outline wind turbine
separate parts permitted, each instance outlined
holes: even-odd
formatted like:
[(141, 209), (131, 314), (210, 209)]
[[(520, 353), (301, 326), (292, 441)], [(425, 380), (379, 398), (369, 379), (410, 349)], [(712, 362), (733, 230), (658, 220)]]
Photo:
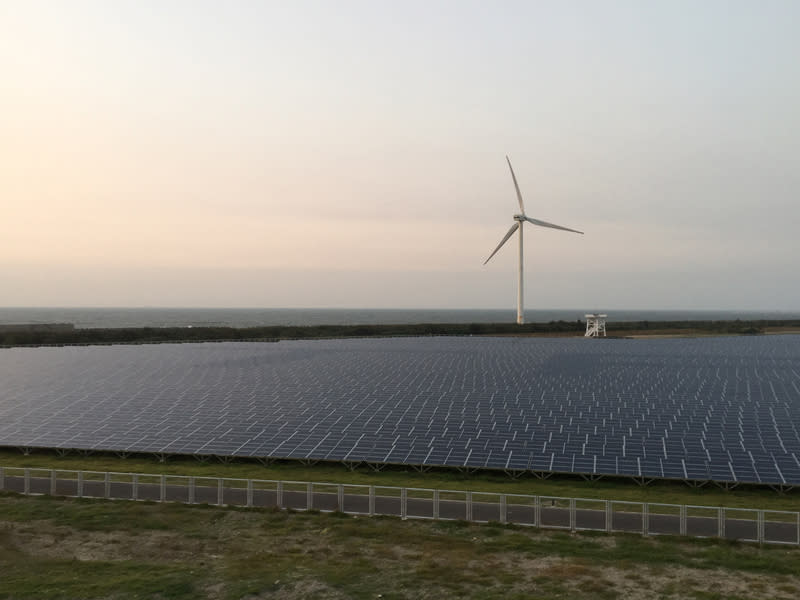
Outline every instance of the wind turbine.
[(519, 249), (518, 282), (517, 323), (524, 324), (523, 295), (523, 225), (525, 221), (538, 226), (562, 230), (577, 233), (583, 235), (583, 232), (528, 217), (525, 212), (522, 196), (512, 167), (508, 156), (505, 156), (510, 169), (520, 207), (520, 214), (513, 215), (514, 223), (505, 236), (484, 263), (485, 266), (489, 261), (517, 230), (519, 230)]

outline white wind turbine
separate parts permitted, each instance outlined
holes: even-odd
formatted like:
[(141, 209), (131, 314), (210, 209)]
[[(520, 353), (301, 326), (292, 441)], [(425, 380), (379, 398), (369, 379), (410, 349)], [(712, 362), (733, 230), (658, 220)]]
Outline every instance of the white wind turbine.
[(520, 207), (521, 213), (513, 216), (515, 222), (505, 236), (484, 263), (485, 266), (489, 261), (517, 230), (519, 230), (519, 249), (518, 282), (517, 323), (524, 324), (523, 293), (523, 225), (525, 221), (538, 226), (552, 228), (577, 233), (583, 235), (583, 232), (553, 224), (526, 216), (522, 196), (512, 167), (508, 156), (506, 156), (507, 161), (510, 169)]

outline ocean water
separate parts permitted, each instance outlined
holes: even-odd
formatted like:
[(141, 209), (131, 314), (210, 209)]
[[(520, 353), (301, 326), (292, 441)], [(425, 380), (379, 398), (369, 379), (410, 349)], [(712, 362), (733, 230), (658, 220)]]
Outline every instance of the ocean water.
[[(357, 309), (223, 308), (51, 308), (0, 307), (0, 324), (35, 323), (71, 323), (80, 328), (223, 326), (240, 327), (279, 325), (343, 325), (433, 323), (471, 323), (512, 322), (517, 318), (515, 309)], [(715, 320), (800, 319), (800, 311), (650, 310), (629, 310), (597, 309), (607, 314), (610, 322), (636, 321)], [(531, 322), (568, 321), (583, 320), (586, 310), (572, 309), (526, 310), (526, 321)]]

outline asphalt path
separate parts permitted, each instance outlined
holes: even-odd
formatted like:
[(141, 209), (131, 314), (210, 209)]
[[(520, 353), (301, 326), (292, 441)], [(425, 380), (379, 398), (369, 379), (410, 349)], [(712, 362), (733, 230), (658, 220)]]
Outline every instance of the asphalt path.
[[(377, 488), (373, 495), (352, 493), (334, 484), (315, 484), (310, 491), (307, 484), (276, 484), (270, 489), (251, 488), (233, 485), (227, 480), (198, 479), (195, 485), (175, 484), (168, 475), (163, 486), (158, 476), (141, 476), (134, 481), (121, 481), (86, 479), (30, 477), (26, 491), (25, 477), (5, 474), (2, 482), (4, 491), (61, 496), (175, 502), (198, 504), (265, 507), (300, 510), (340, 511), (355, 514), (485, 522), (491, 521), (569, 530), (618, 531), (655, 535), (685, 535), (693, 537), (719, 537), (731, 540), (759, 541), (757, 510), (727, 510), (721, 518), (716, 510), (694, 508), (704, 516), (691, 516), (692, 507), (687, 508), (682, 520), (678, 506), (659, 509), (656, 505), (649, 505), (647, 514), (640, 503), (612, 503), (609, 511), (603, 501), (575, 501), (574, 510), (567, 499), (542, 499), (539, 507), (533, 505), (533, 497), (505, 496), (503, 501), (499, 494), (489, 494), (495, 501), (467, 499), (467, 493), (441, 493), (442, 497), (434, 498), (432, 491), (406, 491), (405, 499), (399, 488)], [(798, 544), (798, 522), (770, 520), (768, 511), (763, 523), (763, 542)], [(735, 518), (731, 513), (747, 514), (749, 518)], [(583, 508), (586, 503), (599, 508)]]

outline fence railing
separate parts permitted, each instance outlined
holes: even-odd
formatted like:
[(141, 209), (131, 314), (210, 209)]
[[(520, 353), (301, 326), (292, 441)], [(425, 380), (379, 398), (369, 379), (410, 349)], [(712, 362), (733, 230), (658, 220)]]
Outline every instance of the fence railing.
[(333, 512), (370, 516), (379, 515), (395, 516), (405, 519), (458, 520), (479, 523), (494, 522), (550, 529), (638, 533), (644, 536), (669, 535), (716, 538), (749, 542), (800, 546), (800, 512), (773, 510), (685, 505), (438, 489), (411, 488), (371, 485), (206, 477), (193, 476), (8, 467), (0, 467), (0, 490), (30, 495), (40, 495), (240, 506)]

